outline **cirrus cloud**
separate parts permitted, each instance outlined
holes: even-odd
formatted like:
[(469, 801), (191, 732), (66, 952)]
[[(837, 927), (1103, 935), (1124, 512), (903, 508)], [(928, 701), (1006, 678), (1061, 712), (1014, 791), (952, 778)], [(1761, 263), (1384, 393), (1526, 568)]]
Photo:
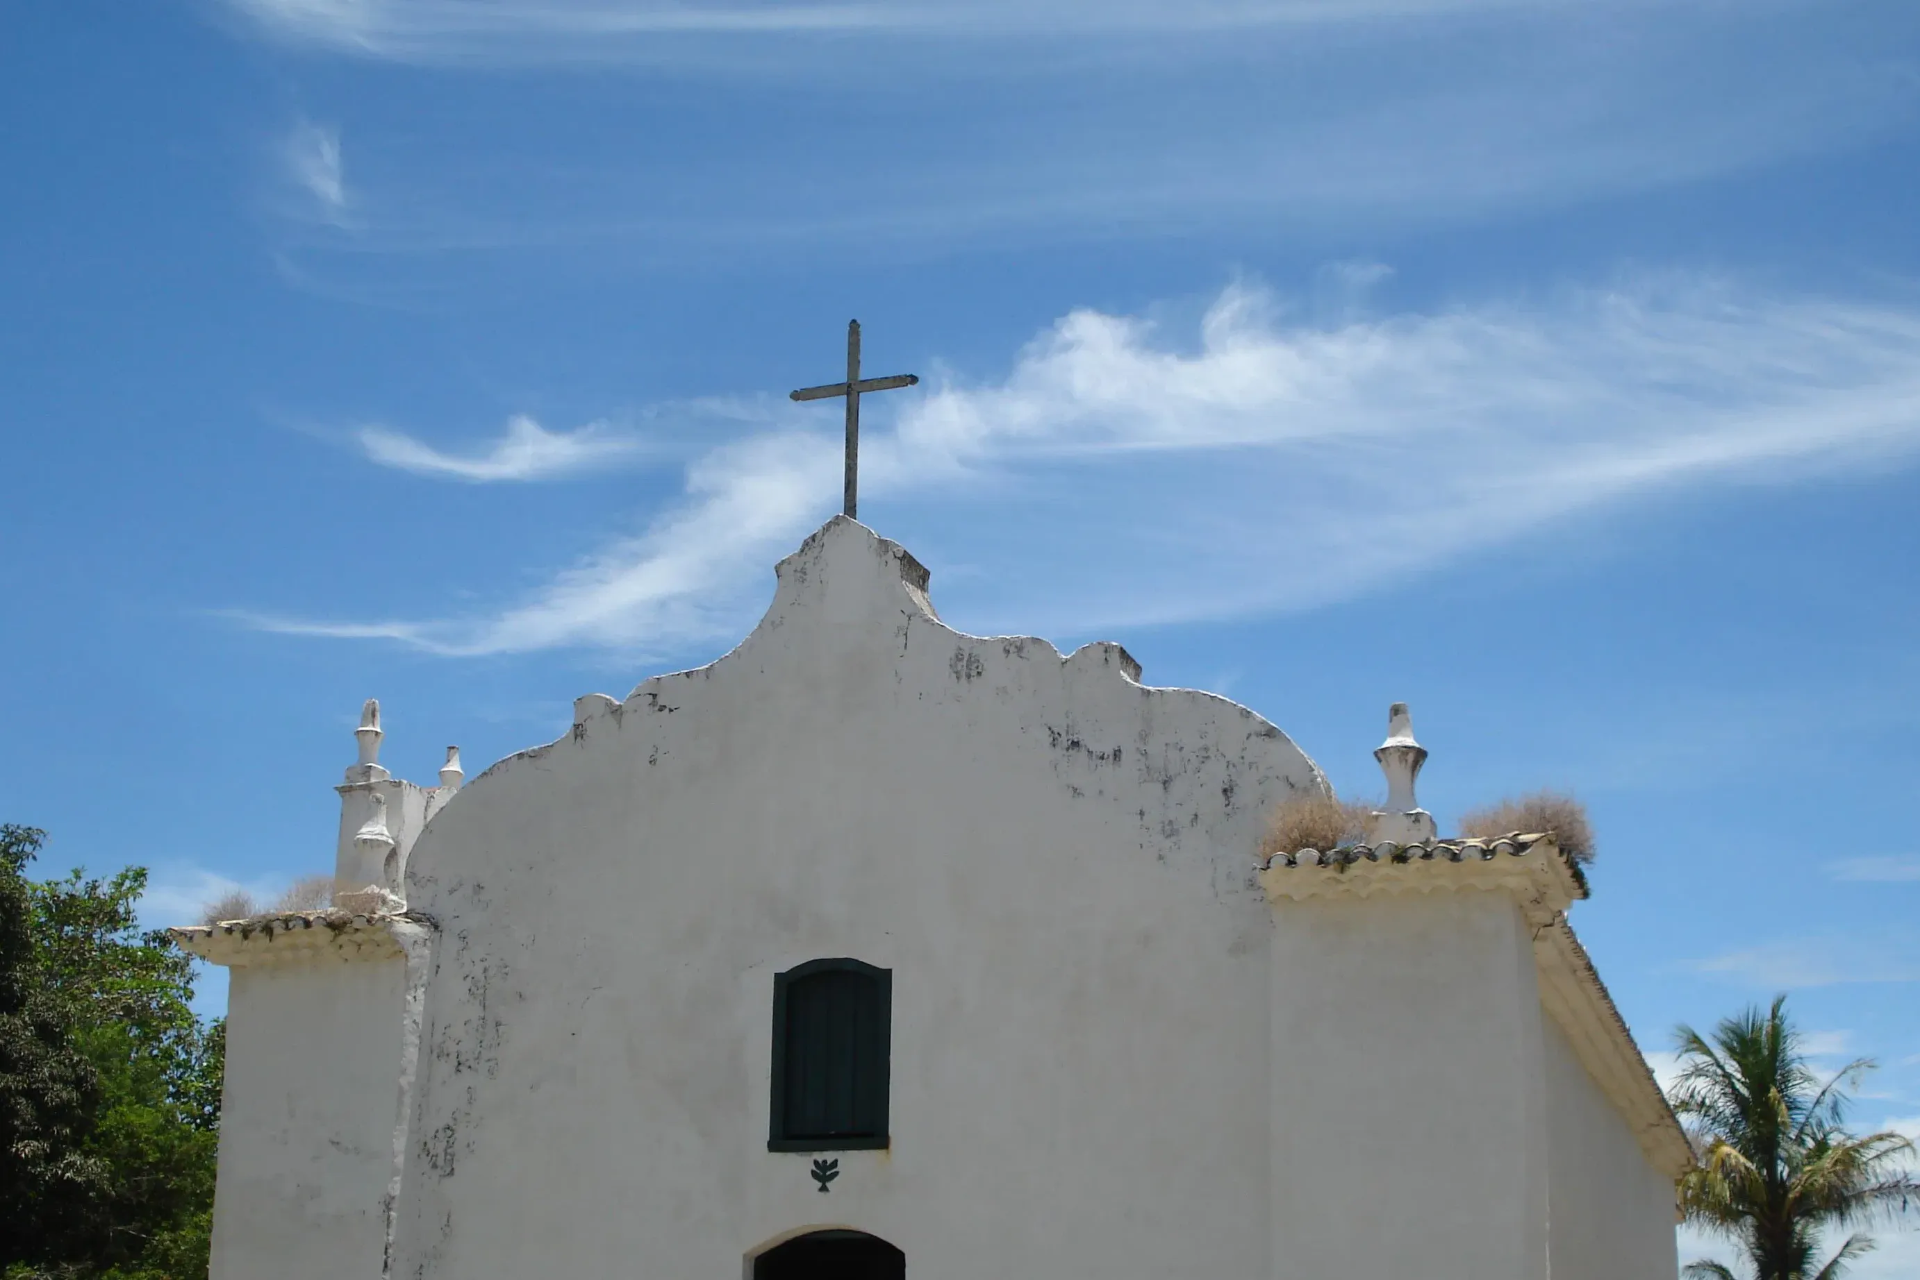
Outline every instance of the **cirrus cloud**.
[(281, 159), (286, 178), (308, 204), (303, 216), (314, 217), (333, 226), (345, 226), (350, 197), (346, 184), (339, 130), (301, 119), (281, 141)]
[(355, 435), (369, 461), (424, 476), (455, 479), (478, 483), (527, 481), (557, 478), (601, 467), (612, 460), (630, 457), (643, 442), (615, 432), (604, 423), (592, 423), (571, 432), (550, 432), (529, 416), (517, 415), (511, 418), (501, 436), (476, 452), (457, 453), (440, 450), (409, 435), (378, 426), (364, 426)]
[(1833, 867), (1834, 878), (1844, 881), (1878, 883), (1897, 883), (1920, 882), (1920, 855), (1912, 854), (1865, 856), (1840, 860)]
[[(1321, 324), (1291, 317), (1281, 299), (1245, 283), (1226, 288), (1187, 333), (1131, 316), (1076, 309), (1032, 340), (1000, 378), (975, 381), (949, 374), (869, 430), (862, 468), (867, 506), (929, 559), (991, 558), (996, 615), (1066, 631), (1310, 609), (1657, 492), (1770, 483), (1905, 464), (1920, 447), (1920, 311), (1895, 304), (1776, 296), (1722, 281), (1670, 276), (1521, 300)], [(253, 617), (254, 624), (284, 632), (389, 638), (438, 653), (479, 654), (591, 645), (665, 655), (741, 631), (764, 598), (765, 566), (833, 510), (837, 447), (823, 412), (813, 433), (764, 426), (694, 459), (681, 497), (640, 535), (606, 545), (526, 598), (480, 616), (371, 623)]]
[(1278, 27), (1333, 26), (1503, 10), (1553, 9), (1555, 0), (1210, 0), (1198, 4), (1165, 0), (863, 0), (778, 0), (747, 5), (726, 0), (482, 0), (227, 0), (227, 7), (277, 36), (365, 56), (418, 62), (463, 57), (608, 56), (624, 41), (678, 35), (758, 36), (827, 33), (901, 34), (926, 36), (1212, 32)]

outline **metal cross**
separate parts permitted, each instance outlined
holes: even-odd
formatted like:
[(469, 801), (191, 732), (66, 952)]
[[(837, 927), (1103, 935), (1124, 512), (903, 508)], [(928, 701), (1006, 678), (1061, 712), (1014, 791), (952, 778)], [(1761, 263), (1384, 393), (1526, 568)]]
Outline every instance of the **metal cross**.
[(844, 382), (794, 390), (789, 397), (796, 402), (844, 396), (846, 400), (845, 421), (845, 467), (843, 511), (850, 518), (857, 518), (857, 480), (859, 413), (859, 398), (863, 393), (914, 386), (919, 381), (916, 375), (899, 375), (861, 380), (860, 374), (861, 336), (859, 322), (849, 321), (848, 337), (847, 376)]

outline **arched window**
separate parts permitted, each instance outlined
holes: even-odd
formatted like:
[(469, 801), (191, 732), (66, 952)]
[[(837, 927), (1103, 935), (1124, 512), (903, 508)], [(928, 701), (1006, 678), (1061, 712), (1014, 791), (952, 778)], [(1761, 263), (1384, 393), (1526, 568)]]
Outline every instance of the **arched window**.
[(855, 1231), (827, 1230), (796, 1237), (754, 1259), (753, 1278), (761, 1280), (904, 1280), (904, 1253), (882, 1239)]
[(891, 973), (859, 961), (841, 958), (810, 961), (775, 977), (772, 1043), (771, 1151), (803, 1151), (881, 1148), (888, 1146)]

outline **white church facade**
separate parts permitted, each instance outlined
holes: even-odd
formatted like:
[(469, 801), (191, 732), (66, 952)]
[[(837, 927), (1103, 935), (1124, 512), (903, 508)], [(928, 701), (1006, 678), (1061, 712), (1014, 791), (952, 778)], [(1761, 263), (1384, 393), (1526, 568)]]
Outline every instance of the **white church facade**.
[(193, 952), (232, 971), (211, 1280), (795, 1280), (998, 1280), (1671, 1280), (1684, 1137), (1566, 920), (1586, 882), (1548, 835), (1441, 842), (1412, 794), (1419, 757), (1402, 713), (1381, 753), (1393, 793), (1365, 846), (1260, 857), (1266, 819), (1279, 802), (1327, 790), (1317, 766), (1274, 725), (1221, 696), (1147, 686), (1124, 649), (1095, 643), (1064, 657), (1043, 640), (969, 637), (940, 623), (909, 553), (838, 516), (780, 565), (774, 603), (744, 643), (706, 668), (648, 679), (625, 699), (580, 698), (570, 733), (462, 783), (456, 755), (432, 789), (388, 777), (373, 709), (345, 785), (333, 908), (174, 931)]

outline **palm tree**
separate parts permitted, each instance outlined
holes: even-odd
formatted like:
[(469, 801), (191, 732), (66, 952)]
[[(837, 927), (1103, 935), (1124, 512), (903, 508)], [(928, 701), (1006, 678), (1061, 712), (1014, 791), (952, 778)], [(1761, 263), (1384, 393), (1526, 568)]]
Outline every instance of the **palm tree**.
[[(1697, 1160), (1679, 1186), (1686, 1220), (1738, 1243), (1752, 1267), (1755, 1280), (1837, 1280), (1849, 1262), (1875, 1247), (1870, 1237), (1852, 1229), (1900, 1219), (1920, 1205), (1920, 1184), (1905, 1164), (1915, 1146), (1898, 1133), (1884, 1132), (1856, 1138), (1842, 1128), (1848, 1093), (1873, 1063), (1858, 1059), (1822, 1082), (1810, 1067), (1780, 996), (1766, 1012), (1754, 1007), (1719, 1023), (1710, 1040), (1684, 1025), (1676, 1033), (1682, 1068), (1669, 1094), (1674, 1110), (1688, 1125)], [(1734, 1273), (1718, 1262), (1700, 1259), (1683, 1268), (1688, 1280), (1736, 1280)], [(1822, 1235), (1839, 1229), (1851, 1233), (1817, 1269), (1813, 1260)]]

